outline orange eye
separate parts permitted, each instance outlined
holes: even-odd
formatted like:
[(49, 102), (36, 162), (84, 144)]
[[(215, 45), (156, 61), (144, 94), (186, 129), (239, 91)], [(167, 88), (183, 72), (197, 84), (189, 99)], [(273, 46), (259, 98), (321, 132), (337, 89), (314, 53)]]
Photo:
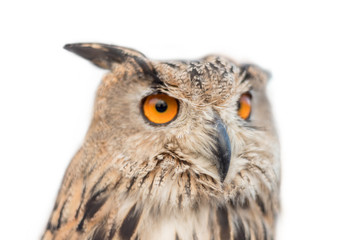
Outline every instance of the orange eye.
[(156, 94), (148, 96), (143, 100), (142, 110), (143, 108), (143, 113), (148, 120), (153, 123), (158, 124), (164, 124), (169, 122), (174, 119), (177, 115), (178, 111), (178, 101), (175, 99), (167, 95), (163, 94)]
[(247, 120), (250, 118), (251, 112), (251, 101), (252, 97), (250, 93), (248, 92), (243, 94), (242, 94), (239, 100), (239, 105), (238, 114), (242, 119)]

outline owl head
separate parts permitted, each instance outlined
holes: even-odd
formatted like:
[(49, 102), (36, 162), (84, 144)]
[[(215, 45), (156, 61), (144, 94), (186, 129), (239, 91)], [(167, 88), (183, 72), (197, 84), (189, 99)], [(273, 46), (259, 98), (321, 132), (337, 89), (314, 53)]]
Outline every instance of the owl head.
[(97, 170), (103, 172), (107, 169), (111, 169), (121, 176), (121, 183), (128, 197), (132, 197), (147, 202), (153, 202), (171, 209), (180, 206), (192, 206), (205, 201), (216, 204), (220, 202), (231, 202), (235, 204), (248, 204), (250, 200), (261, 201), (264, 209), (274, 192), (278, 191), (280, 170), (279, 163), (279, 147), (269, 103), (266, 94), (266, 87), (269, 74), (255, 65), (239, 64), (225, 57), (210, 55), (198, 60), (155, 61), (132, 49), (111, 45), (88, 43), (65, 45), (66, 49), (87, 59), (99, 67), (110, 70), (103, 79), (97, 91), (93, 119), (83, 146), (86, 157), (77, 162), (85, 175)]

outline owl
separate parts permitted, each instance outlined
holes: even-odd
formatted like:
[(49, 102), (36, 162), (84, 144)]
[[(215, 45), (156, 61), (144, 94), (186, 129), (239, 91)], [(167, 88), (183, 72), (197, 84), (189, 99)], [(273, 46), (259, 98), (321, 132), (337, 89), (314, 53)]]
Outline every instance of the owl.
[(82, 145), (67, 168), (52, 212), (42, 239), (46, 240), (53, 239), (141, 239), (145, 240), (212, 239), (274, 239), (276, 221), (279, 211), (280, 163), (278, 139), (266, 93), (266, 87), (269, 76), (267, 72), (252, 64), (239, 64), (225, 57), (210, 55), (198, 60), (155, 61), (132, 49), (110, 45), (93, 43), (66, 44), (66, 49), (90, 61), (99, 67), (109, 70), (98, 87), (91, 124)]

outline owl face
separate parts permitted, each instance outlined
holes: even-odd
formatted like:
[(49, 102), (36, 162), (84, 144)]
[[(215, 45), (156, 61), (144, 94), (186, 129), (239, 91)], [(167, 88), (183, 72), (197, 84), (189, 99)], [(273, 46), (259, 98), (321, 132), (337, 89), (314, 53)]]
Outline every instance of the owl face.
[(152, 61), (136, 50), (101, 44), (71, 44), (64, 47), (89, 60), (98, 66), (110, 70), (102, 80), (97, 92), (92, 122), (83, 144), (71, 162), (66, 172), (51, 216), (42, 239), (240, 239), (274, 239), (274, 221), (278, 212), (279, 164), (278, 143), (265, 90), (268, 75), (255, 65), (239, 65), (228, 59), (217, 56), (210, 56), (194, 61)]
[[(106, 139), (106, 152), (112, 153), (112, 158), (119, 159), (113, 162), (122, 174), (131, 180), (135, 181), (134, 188), (141, 187), (141, 180), (152, 173), (159, 183), (151, 189), (160, 193), (152, 195), (170, 197), (179, 193), (172, 193), (177, 189), (178, 179), (185, 176), (191, 180), (184, 181), (193, 183), (193, 195), (203, 199), (218, 201), (230, 200), (243, 202), (248, 197), (256, 197), (258, 192), (265, 188), (271, 191), (276, 188), (279, 176), (278, 151), (278, 143), (265, 90), (268, 75), (258, 67), (251, 65), (239, 65), (224, 57), (210, 56), (194, 61), (151, 61), (140, 53), (133, 50), (107, 45), (90, 44), (68, 45), (68, 49), (90, 60), (98, 66), (112, 70), (104, 78), (99, 88), (95, 104), (94, 118), (89, 132), (88, 141), (101, 138)], [(148, 198), (149, 191), (138, 191), (144, 198)], [(204, 193), (203, 189), (207, 189), (205, 198)]]

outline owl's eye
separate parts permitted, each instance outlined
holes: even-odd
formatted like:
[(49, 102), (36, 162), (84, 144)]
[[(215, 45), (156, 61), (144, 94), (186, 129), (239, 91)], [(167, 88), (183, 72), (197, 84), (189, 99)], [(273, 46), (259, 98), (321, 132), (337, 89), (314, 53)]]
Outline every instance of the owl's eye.
[(148, 96), (143, 100), (142, 104), (142, 108), (144, 116), (151, 122), (157, 124), (164, 124), (169, 122), (173, 120), (177, 116), (178, 110), (178, 102), (176, 99), (169, 96), (165, 94), (155, 94), (153, 95)]
[(247, 93), (242, 94), (239, 100), (239, 105), (238, 114), (241, 118), (245, 120), (249, 120), (251, 113), (251, 102), (252, 96), (249, 92), (245, 92)]

